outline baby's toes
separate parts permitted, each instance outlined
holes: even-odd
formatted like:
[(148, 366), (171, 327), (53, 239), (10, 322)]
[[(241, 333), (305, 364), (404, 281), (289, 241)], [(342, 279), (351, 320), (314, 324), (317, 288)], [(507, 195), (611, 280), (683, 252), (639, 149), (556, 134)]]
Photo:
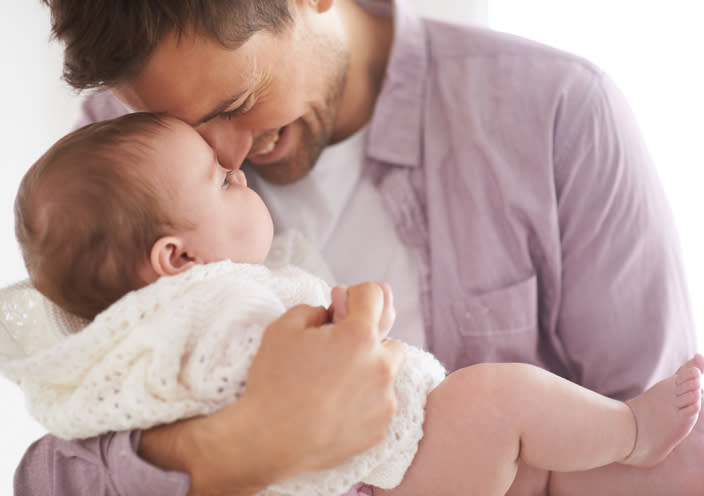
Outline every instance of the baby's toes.
[(696, 353), (692, 358), (683, 364), (680, 368), (677, 373), (679, 374), (681, 370), (690, 368), (694, 368), (698, 369), (700, 373), (704, 373), (704, 355), (700, 354), (701, 353)]
[(677, 373), (675, 384), (675, 395), (676, 393), (675, 406), (681, 410), (694, 406), (697, 412), (702, 398), (702, 375), (699, 369), (694, 366), (681, 368)]
[(700, 379), (702, 372), (696, 366), (688, 366), (686, 364), (677, 371), (675, 381), (677, 392), (686, 392), (692, 387), (700, 386)]
[(677, 395), (675, 402), (675, 406), (679, 409), (686, 407), (692, 404), (699, 403), (701, 400), (701, 389), (694, 389)]
[(683, 421), (690, 423), (693, 425), (701, 411), (701, 399), (680, 408), (678, 408), (678, 414)]

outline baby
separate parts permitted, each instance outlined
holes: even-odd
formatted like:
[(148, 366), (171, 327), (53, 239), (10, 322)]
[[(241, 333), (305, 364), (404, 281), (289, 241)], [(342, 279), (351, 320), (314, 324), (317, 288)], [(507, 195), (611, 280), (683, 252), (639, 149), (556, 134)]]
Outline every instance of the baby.
[[(222, 169), (213, 150), (191, 127), (173, 118), (138, 113), (84, 127), (63, 138), (36, 162), (23, 179), (15, 204), (16, 232), (33, 285), (63, 310), (86, 320), (84, 329), (64, 336), (27, 357), (0, 363), (4, 373), (24, 388), (31, 413), (53, 433), (64, 438), (83, 438), (114, 430), (145, 428), (215, 411), (246, 393), (246, 373), (266, 327), (287, 309), (299, 303), (330, 306), (334, 319), (346, 318), (345, 288), (330, 289), (322, 280), (292, 266), (270, 269), (263, 265), (272, 244), (272, 220), (261, 198), (248, 187), (242, 171)], [(478, 364), (448, 375), (432, 355), (407, 346), (407, 359), (396, 381), (398, 408), (384, 442), (330, 470), (304, 474), (268, 487), (263, 495), (340, 495), (360, 481), (373, 486), (375, 496), (412, 494), (445, 476), (457, 481), (458, 494), (504, 495), (513, 480), (519, 461), (551, 471), (584, 470), (615, 462), (644, 466), (658, 463), (692, 430), (701, 409), (703, 356), (697, 355), (671, 376), (626, 403), (601, 396), (536, 367), (524, 364)], [(394, 316), (389, 287), (379, 283), (385, 302), (385, 317), (390, 326)]]

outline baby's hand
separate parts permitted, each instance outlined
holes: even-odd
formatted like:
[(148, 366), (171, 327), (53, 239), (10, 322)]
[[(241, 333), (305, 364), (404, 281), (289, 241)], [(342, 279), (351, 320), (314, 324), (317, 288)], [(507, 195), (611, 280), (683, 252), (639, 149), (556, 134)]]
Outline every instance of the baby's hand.
[[(384, 303), (384, 309), (380, 321), (379, 326), (382, 338), (386, 336), (390, 330), (395, 320), (396, 313), (393, 303), (393, 295), (390, 285), (384, 282), (377, 282), (383, 293)], [(333, 323), (343, 319), (347, 316), (347, 286), (338, 285), (331, 289), (331, 298), (332, 302), (329, 309)]]

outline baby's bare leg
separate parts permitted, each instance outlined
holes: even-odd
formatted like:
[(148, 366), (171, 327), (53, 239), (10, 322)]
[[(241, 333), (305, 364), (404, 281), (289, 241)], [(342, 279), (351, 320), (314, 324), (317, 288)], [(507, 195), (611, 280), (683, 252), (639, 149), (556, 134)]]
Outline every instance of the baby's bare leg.
[[(697, 355), (681, 367), (677, 372), (626, 403), (615, 401), (548, 374), (545, 378), (544, 402), (550, 408), (556, 408), (556, 416), (545, 409), (540, 413), (543, 423), (537, 418), (532, 420), (531, 403), (527, 403), (521, 417), (517, 418), (521, 430), (522, 460), (535, 467), (558, 471), (584, 470), (616, 462), (638, 466), (650, 466), (663, 460), (692, 430), (700, 414), (702, 394), (701, 375), (704, 368), (704, 357)], [(526, 386), (541, 387), (543, 371), (534, 371)], [(631, 416), (626, 415), (626, 407), (631, 409)], [(624, 455), (624, 447), (629, 449)]]
[[(484, 364), (464, 369), (453, 374), (430, 395), (426, 409), (425, 434), (413, 463), (400, 486), (391, 491), (374, 490), (376, 495), (459, 494), (504, 495), (515, 477), (518, 461), (553, 471), (582, 470), (615, 462), (646, 463), (672, 449), (689, 431), (697, 418), (700, 394), (698, 362), (688, 362), (676, 375), (651, 389), (631, 402), (631, 409), (624, 403), (606, 398), (537, 368), (520, 364)], [(640, 435), (636, 443), (637, 430), (633, 411), (638, 421)], [(659, 423), (669, 426), (661, 429)]]
[(475, 495), (490, 496), (504, 494), (515, 476), (520, 447), (517, 437), (508, 427), (513, 414), (499, 407), (500, 401), (492, 401), (496, 392), (502, 397), (516, 385), (509, 382), (505, 390), (496, 390), (492, 365), (475, 365), (458, 371), (450, 375), (429, 395), (425, 410), (424, 435), (420, 442), (418, 451), (401, 484), (392, 490), (374, 489), (374, 496)]

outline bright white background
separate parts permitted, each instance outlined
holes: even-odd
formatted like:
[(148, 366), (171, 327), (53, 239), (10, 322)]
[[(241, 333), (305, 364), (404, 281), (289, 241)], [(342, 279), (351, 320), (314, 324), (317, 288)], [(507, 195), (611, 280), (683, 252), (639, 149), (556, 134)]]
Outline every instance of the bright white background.
[[(474, 0), (408, 0), (420, 11), (459, 22), (489, 22), (492, 27), (534, 38), (587, 56), (606, 69), (629, 97), (658, 166), (679, 225), (697, 322), (704, 327), (704, 256), (704, 234), (697, 216), (704, 214), (704, 194), (700, 191), (704, 173), (704, 153), (697, 142), (701, 135), (704, 110), (704, 75), (699, 51), (704, 45), (704, 32), (700, 25), (704, 17), (704, 4), (699, 0)], [(0, 107), (3, 111), (0, 133), (2, 156), (0, 171), (0, 285), (8, 284), (25, 276), (13, 234), (12, 203), (19, 180), (26, 169), (49, 145), (70, 129), (77, 113), (77, 98), (60, 80), (61, 48), (48, 42), (48, 14), (37, 0), (0, 0), (0, 57), (3, 67), (0, 83)], [(18, 389), (0, 378), (0, 397), (4, 406), (0, 411), (0, 494), (10, 494), (12, 472), (24, 449), (44, 432), (26, 415)]]

